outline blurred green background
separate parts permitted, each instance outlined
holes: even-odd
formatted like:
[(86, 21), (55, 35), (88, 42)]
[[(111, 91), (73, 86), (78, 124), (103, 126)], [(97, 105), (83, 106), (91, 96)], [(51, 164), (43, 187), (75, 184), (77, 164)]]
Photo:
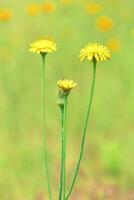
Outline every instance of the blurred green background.
[(68, 148), (67, 161), (67, 181), (69, 186), (79, 150), (79, 145), (81, 140), (84, 117), (88, 102), (88, 95), (90, 90), (92, 75), (92, 66), (88, 63), (79, 63), (78, 57), (80, 49), (84, 47), (88, 42), (99, 42), (110, 47), (112, 54), (112, 59), (106, 62), (98, 63), (96, 88), (92, 110), (83, 159), (76, 185), (71, 199), (76, 200), (103, 200), (107, 199), (122, 200), (134, 200), (134, 163), (133, 159), (134, 149), (134, 94), (133, 90), (134, 86), (134, 69), (133, 65), (134, 35), (134, 1), (130, 0), (100, 0), (96, 1), (80, 0), (59, 0), (47, 1), (39, 0), (33, 1), (25, 0), (21, 1), (13, 0), (1, 0), (0, 3), (0, 200), (40, 200), (47, 199), (47, 189), (44, 174), (44, 170), (42, 156), (42, 133), (41, 129), (42, 123), (41, 92), (41, 59), (40, 55), (29, 53), (30, 43), (41, 38), (49, 38), (54, 40), (58, 45), (58, 51), (48, 55), (46, 63), (47, 83), (46, 87), (47, 93), (47, 131), (50, 168), (54, 199), (57, 199), (60, 157), (59, 155), (60, 147), (60, 113), (57, 105), (58, 93), (56, 81), (62, 77), (72, 79), (76, 81), (77, 85), (76, 89), (72, 91), (69, 98), (68, 115), (68, 120), (67, 124), (68, 128), (67, 143)]

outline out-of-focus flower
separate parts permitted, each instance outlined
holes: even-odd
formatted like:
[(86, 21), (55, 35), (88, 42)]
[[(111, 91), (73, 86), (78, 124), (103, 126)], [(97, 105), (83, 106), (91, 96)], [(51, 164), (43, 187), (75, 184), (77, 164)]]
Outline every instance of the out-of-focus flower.
[(25, 8), (27, 14), (31, 16), (35, 16), (39, 14), (41, 11), (41, 5), (37, 3), (30, 3), (32, 4), (27, 4)]
[(97, 43), (89, 43), (85, 48), (81, 49), (79, 57), (80, 57), (80, 61), (82, 62), (85, 61), (86, 58), (88, 61), (93, 61), (93, 60), (97, 61), (97, 62), (106, 60), (111, 58), (111, 55), (109, 49), (106, 47)]
[(90, 15), (94, 15), (98, 13), (102, 10), (102, 8), (101, 4), (97, 3), (87, 3), (85, 7), (85, 9), (86, 13)]
[(134, 37), (134, 27), (131, 32), (132, 37)]
[(10, 48), (6, 47), (0, 47), (0, 60), (2, 61), (9, 62), (10, 57), (11, 59), (12, 53), (12, 51), (11, 53)]
[(64, 29), (62, 33), (62, 37), (67, 39), (73, 36), (73, 30), (69, 29), (71, 28), (67, 28), (65, 29)]
[(50, 13), (55, 11), (56, 7), (56, 5), (52, 2), (47, 2), (43, 4), (42, 5), (42, 11), (46, 13)]
[(44, 39), (45, 40), (41, 39), (43, 40), (39, 40), (31, 44), (30, 52), (31, 50), (31, 52), (39, 54), (40, 53), (50, 53), (57, 50), (57, 46), (53, 41)]
[(121, 45), (120, 41), (116, 38), (112, 38), (110, 39), (106, 42), (106, 43), (109, 49), (113, 52), (118, 52), (120, 50), (121, 46)]
[(12, 15), (11, 11), (8, 9), (2, 9), (4, 10), (0, 10), (0, 21), (7, 21), (11, 19)]
[(62, 5), (66, 6), (71, 4), (73, 1), (74, 0), (61, 0)]
[(97, 18), (96, 23), (97, 28), (102, 31), (108, 31), (113, 28), (113, 21), (110, 17), (104, 16), (100, 16), (102, 17)]

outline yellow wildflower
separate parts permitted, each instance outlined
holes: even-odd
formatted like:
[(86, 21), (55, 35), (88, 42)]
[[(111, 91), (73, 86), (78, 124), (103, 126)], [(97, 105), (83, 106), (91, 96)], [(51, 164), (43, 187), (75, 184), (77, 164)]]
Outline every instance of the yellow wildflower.
[(43, 40), (39, 40), (31, 44), (30, 52), (31, 50), (31, 52), (39, 54), (40, 53), (50, 53), (57, 50), (57, 46), (53, 41), (45, 39), (41, 39)]
[(87, 3), (85, 7), (85, 9), (87, 13), (87, 14), (92, 15), (94, 15), (98, 13), (102, 10), (102, 8), (101, 4), (97, 3)]
[(81, 49), (79, 57), (80, 57), (80, 61), (82, 62), (86, 59), (90, 61), (93, 61), (94, 60), (98, 62), (101, 61), (106, 60), (111, 58), (111, 55), (109, 49), (106, 47), (97, 43), (92, 43), (88, 44), (85, 48)]
[(57, 84), (62, 91), (66, 93), (67, 91), (67, 93), (71, 91), (70, 90), (74, 88), (77, 84), (72, 80), (64, 79), (59, 79), (61, 80), (57, 81)]
[(115, 52), (119, 51), (121, 45), (119, 40), (115, 38), (112, 38), (108, 40), (107, 43), (108, 48), (113, 52)]
[(50, 2), (45, 2), (47, 3), (42, 4), (42, 11), (47, 13), (51, 13), (51, 12), (55, 11), (56, 7), (54, 3)]
[(102, 31), (107, 31), (111, 29), (112, 29), (113, 25), (113, 21), (110, 17), (104, 16), (102, 16), (98, 18), (96, 22), (96, 24), (97, 28), (98, 28)]
[(41, 8), (40, 4), (36, 3), (32, 3), (25, 6), (27, 7), (25, 8), (28, 15), (33, 16), (37, 15), (41, 12)]
[(0, 20), (6, 21), (11, 19), (12, 15), (11, 11), (7, 9), (2, 9), (4, 10), (0, 10)]

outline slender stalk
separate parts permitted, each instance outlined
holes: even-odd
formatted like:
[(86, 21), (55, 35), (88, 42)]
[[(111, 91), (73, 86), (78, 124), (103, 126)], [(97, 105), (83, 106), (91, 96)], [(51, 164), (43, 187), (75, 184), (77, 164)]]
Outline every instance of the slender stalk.
[(61, 140), (62, 145), (61, 150), (61, 165), (60, 180), (59, 195), (58, 200), (61, 200), (62, 198), (63, 183), (63, 158), (64, 160), (63, 153), (64, 150), (63, 147), (64, 140), (63, 135), (63, 126), (64, 122), (63, 118), (64, 114), (64, 107), (61, 107), (61, 127), (62, 127), (61, 131), (61, 135), (62, 141)]
[(91, 109), (93, 98), (94, 90), (95, 86), (96, 72), (96, 62), (97, 61), (93, 60), (93, 77), (92, 82), (91, 93), (89, 99), (89, 105), (87, 110), (86, 119), (84, 124), (83, 135), (81, 144), (80, 153), (78, 158), (78, 162), (76, 166), (75, 172), (74, 173), (74, 177), (73, 177), (71, 185), (68, 193), (65, 199), (66, 200), (68, 199), (73, 189), (76, 179), (76, 178), (78, 174), (79, 169), (83, 154), (84, 147), (86, 134), (88, 122), (89, 121), (89, 117)]
[(46, 106), (45, 108), (46, 101), (45, 96), (46, 98), (45, 91), (45, 55), (47, 54), (41, 54), (42, 58), (42, 65), (43, 63), (42, 70), (42, 100), (43, 114), (42, 112), (43, 116), (43, 125), (42, 123), (43, 129), (43, 135), (44, 151), (44, 156), (45, 166), (45, 170), (47, 182), (49, 197), (50, 200), (52, 200), (52, 195), (51, 191), (50, 180), (48, 168), (48, 162), (47, 151), (46, 136)]
[(67, 96), (65, 96), (64, 99), (64, 117), (63, 115), (64, 119), (64, 144), (63, 159), (64, 159), (63, 162), (64, 160), (63, 167), (64, 165), (63, 170), (63, 200), (65, 200), (66, 190), (66, 121), (67, 107)]
[(62, 200), (62, 199), (65, 200), (66, 184), (66, 122), (67, 106), (67, 96), (64, 96), (63, 98), (64, 104), (62, 108), (61, 106), (61, 113), (62, 121), (61, 119), (62, 129), (61, 133), (62, 135), (62, 143), (61, 158), (61, 168), (60, 179), (60, 183), (59, 198), (57, 199)]

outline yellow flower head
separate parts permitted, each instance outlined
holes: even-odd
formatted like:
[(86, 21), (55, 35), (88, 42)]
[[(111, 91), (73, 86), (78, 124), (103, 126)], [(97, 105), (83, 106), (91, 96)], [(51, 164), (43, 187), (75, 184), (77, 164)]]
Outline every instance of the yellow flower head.
[(104, 31), (110, 31), (108, 30), (112, 29), (113, 25), (113, 21), (110, 17), (104, 16), (102, 16), (98, 18), (96, 22), (96, 25), (99, 30)]
[(57, 84), (62, 91), (66, 93), (67, 91), (67, 93), (71, 91), (70, 90), (74, 88), (77, 84), (72, 80), (64, 79), (59, 79), (61, 80), (57, 81)]
[(80, 57), (80, 61), (82, 62), (86, 59), (90, 61), (93, 61), (94, 60), (98, 62), (101, 61), (106, 60), (111, 58), (111, 56), (110, 52), (108, 48), (104, 46), (99, 44), (100, 43), (92, 43), (88, 44), (85, 48), (81, 49), (79, 57)]
[(57, 46), (53, 41), (45, 39), (41, 39), (43, 40), (39, 40), (31, 44), (30, 52), (31, 50), (31, 52), (39, 54), (40, 53), (50, 53), (57, 50)]

